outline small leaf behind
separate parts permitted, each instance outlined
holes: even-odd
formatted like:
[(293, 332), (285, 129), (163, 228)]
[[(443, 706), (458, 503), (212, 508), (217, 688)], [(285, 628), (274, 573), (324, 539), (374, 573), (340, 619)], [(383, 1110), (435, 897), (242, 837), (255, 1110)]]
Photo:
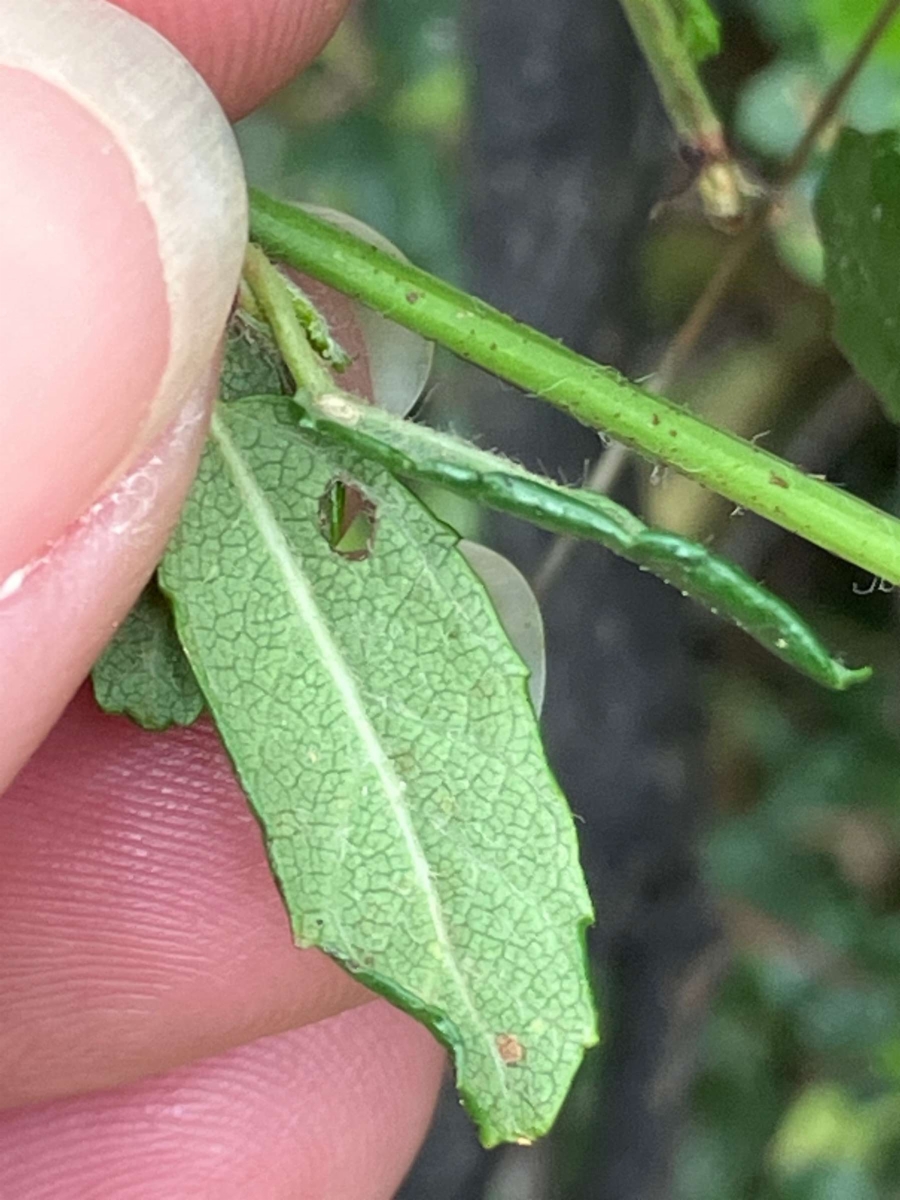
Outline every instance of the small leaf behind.
[(847, 128), (841, 135), (831, 155), (816, 204), (816, 215), (825, 250), (826, 286), (835, 307), (835, 340), (857, 370), (878, 392), (891, 419), (900, 420), (900, 212), (900, 138), (894, 130), (868, 136)]
[(169, 604), (152, 579), (93, 669), (92, 682), (97, 703), (107, 712), (126, 715), (149, 730), (163, 730), (174, 725), (190, 725), (199, 717), (204, 707), (203, 696), (177, 637)]
[[(371, 985), (426, 1023), (453, 1051), (460, 1090), (487, 1144), (538, 1137), (550, 1127), (596, 1026), (584, 960), (582, 932), (591, 915), (570, 814), (545, 762), (527, 690), (527, 671), (505, 637), (484, 590), (456, 549), (456, 538), (387, 472), (296, 429), (296, 409), (275, 399), (220, 407), (194, 490), (160, 573), (164, 589), (173, 597), (178, 630), (263, 830), (299, 944), (320, 946)], [(378, 524), (369, 556), (354, 562), (332, 551), (321, 529), (318, 504), (335, 477), (353, 482), (375, 505)]]
[(721, 38), (719, 21), (707, 0), (671, 0), (671, 4), (676, 14), (684, 44), (694, 61), (700, 63), (719, 52)]
[(543, 707), (546, 685), (546, 651), (544, 625), (539, 603), (528, 581), (509, 559), (490, 548), (477, 542), (463, 539), (458, 545), (459, 550), (483, 584), (507, 636), (529, 671), (529, 693), (535, 713), (540, 716)]

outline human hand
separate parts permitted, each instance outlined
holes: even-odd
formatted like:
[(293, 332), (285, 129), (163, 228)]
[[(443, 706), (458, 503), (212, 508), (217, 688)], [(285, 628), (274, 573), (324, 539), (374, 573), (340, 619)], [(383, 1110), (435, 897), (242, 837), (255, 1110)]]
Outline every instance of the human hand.
[[(239, 267), (244, 234), (241, 181), (205, 90), (145, 33), (98, 0), (4, 0), (0, 26), (0, 382), (0, 788), (13, 781), (0, 800), (0, 1192), (4, 1200), (140, 1200), (244, 1197), (365, 1200), (392, 1196), (425, 1130), (444, 1059), (424, 1029), (369, 994), (317, 951), (297, 952), (251, 815), (210, 725), (155, 736), (98, 712), (87, 689), (71, 696), (159, 558), (195, 469), (215, 384), (217, 349)], [(163, 31), (197, 66), (232, 116), (244, 114), (318, 51), (348, 0), (123, 0), (119, 5)], [(72, 95), (94, 91), (87, 108)]]

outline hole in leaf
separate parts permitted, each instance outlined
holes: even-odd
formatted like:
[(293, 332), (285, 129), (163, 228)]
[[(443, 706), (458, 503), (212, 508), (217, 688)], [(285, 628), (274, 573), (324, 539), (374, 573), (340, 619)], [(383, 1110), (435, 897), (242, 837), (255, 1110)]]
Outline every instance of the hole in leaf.
[(329, 485), (320, 502), (319, 517), (321, 530), (329, 545), (334, 552), (351, 561), (362, 561), (370, 556), (374, 540), (376, 523), (376, 506), (358, 487), (340, 479), (335, 479)]

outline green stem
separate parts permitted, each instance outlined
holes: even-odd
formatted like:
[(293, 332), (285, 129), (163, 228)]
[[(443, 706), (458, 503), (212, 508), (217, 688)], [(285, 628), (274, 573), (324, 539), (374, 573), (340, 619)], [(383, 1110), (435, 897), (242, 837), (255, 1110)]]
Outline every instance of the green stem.
[(722, 125), (698, 74), (696, 64), (688, 50), (674, 11), (668, 0), (621, 0), (622, 7), (651, 70), (667, 112), (680, 142), (701, 150), (711, 157), (725, 157), (727, 153)]
[(332, 386), (331, 376), (315, 352), (305, 331), (299, 321), (288, 282), (281, 275), (259, 248), (251, 244), (247, 250), (244, 267), (244, 279), (267, 319), (275, 336), (284, 359), (298, 388), (307, 389), (314, 394), (321, 394)]
[(791, 464), (740, 438), (710, 426), (688, 412), (633, 385), (610, 368), (599, 365), (414, 266), (398, 262), (351, 235), (303, 211), (254, 191), (251, 196), (251, 234), (269, 254), (361, 301), (399, 323), (445, 345), (461, 357), (562, 408), (586, 424), (605, 431), (649, 457), (677, 468), (699, 483), (883, 579), (900, 585), (900, 521), (848, 493), (804, 474)]
[[(287, 366), (296, 380), (307, 380), (294, 397), (303, 410), (300, 425), (316, 435), (338, 439), (397, 475), (436, 483), (474, 501), (519, 517), (550, 530), (595, 540), (660, 577), (737, 624), (768, 649), (825, 686), (840, 690), (869, 678), (870, 668), (850, 669), (834, 658), (794, 610), (734, 566), (705, 547), (672, 534), (647, 527), (633, 514), (600, 494), (563, 488), (497, 456), (458, 439), (392, 415), (337, 389), (328, 389), (328, 375), (307, 376), (309, 310), (298, 311), (289, 281), (260, 257), (255, 247), (249, 258), (248, 272), (267, 311), (278, 318), (274, 333)], [(334, 523), (341, 536), (346, 533), (343, 510)]]
[(698, 168), (695, 186), (708, 220), (730, 231), (741, 226), (761, 192), (746, 176), (729, 151), (723, 126), (699, 76), (697, 66), (672, 0), (621, 0), (622, 7), (654, 77), (662, 100), (681, 145), (689, 151)]
[(850, 669), (832, 656), (810, 628), (794, 610), (731, 563), (695, 542), (644, 525), (635, 515), (600, 494), (564, 488), (525, 469), (449, 435), (401, 418), (337, 392), (313, 398), (301, 419), (301, 428), (348, 445), (398, 476), (435, 483), (480, 504), (514, 515), (548, 530), (596, 541), (663, 579), (737, 625), (773, 653), (827, 687), (841, 690), (870, 678), (870, 668)]
[(816, 146), (835, 117), (878, 43), (900, 10), (900, 0), (884, 0), (883, 4), (841, 72), (824, 94), (776, 183), (763, 203), (758, 206), (739, 238), (733, 241), (667, 349), (655, 373), (658, 390), (666, 391), (674, 377), (680, 373), (736, 276), (763, 234), (778, 200), (802, 175)]

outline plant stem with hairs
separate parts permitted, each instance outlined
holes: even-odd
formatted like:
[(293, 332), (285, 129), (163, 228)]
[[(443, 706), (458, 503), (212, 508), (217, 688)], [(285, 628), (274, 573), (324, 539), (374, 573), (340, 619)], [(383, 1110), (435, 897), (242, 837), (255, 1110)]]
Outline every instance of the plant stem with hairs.
[(679, 469), (707, 487), (877, 576), (900, 583), (900, 522), (854, 496), (808, 476), (780, 458), (723, 430), (714, 428), (680, 407), (638, 388), (609, 368), (603, 367), (422, 270), (393, 259), (364, 242), (299, 209), (254, 191), (251, 196), (251, 233), (267, 253), (365, 303), (403, 325), (447, 346), (461, 357), (549, 401), (587, 425), (606, 432), (649, 457)]

